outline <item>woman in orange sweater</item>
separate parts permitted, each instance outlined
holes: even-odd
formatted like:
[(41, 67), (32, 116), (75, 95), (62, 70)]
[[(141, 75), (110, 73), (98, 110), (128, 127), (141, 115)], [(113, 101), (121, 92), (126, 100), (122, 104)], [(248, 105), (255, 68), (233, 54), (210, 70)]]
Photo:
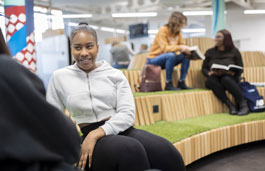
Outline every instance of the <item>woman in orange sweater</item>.
[[(147, 60), (147, 64), (151, 64), (161, 66), (162, 69), (166, 69), (166, 85), (165, 90), (172, 90), (187, 89), (191, 89), (185, 85), (185, 80), (188, 71), (190, 62), (189, 59), (185, 58), (186, 53), (188, 56), (190, 53), (188, 46), (184, 45), (184, 42), (182, 37), (181, 30), (187, 23), (187, 18), (182, 13), (178, 12), (173, 12), (171, 15), (167, 24), (160, 28), (150, 49), (149, 53), (149, 57)], [(177, 88), (173, 87), (172, 82), (172, 75), (174, 67), (178, 64), (181, 63), (181, 73)]]

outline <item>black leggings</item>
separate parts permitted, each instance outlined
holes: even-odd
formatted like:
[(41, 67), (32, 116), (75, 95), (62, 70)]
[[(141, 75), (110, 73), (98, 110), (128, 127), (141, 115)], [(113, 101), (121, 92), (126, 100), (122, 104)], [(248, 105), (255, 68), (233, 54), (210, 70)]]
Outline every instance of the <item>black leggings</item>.
[[(154, 169), (158, 169), (162, 171), (185, 171), (186, 169), (182, 158), (180, 154), (174, 146), (170, 142), (163, 138), (139, 129), (135, 129), (133, 126), (123, 132), (117, 135), (111, 135), (105, 136), (98, 140), (95, 146), (93, 153), (92, 164), (90, 170), (93, 171), (142, 171), (153, 168)], [(90, 131), (95, 129), (104, 124), (104, 122), (100, 122), (98, 123), (91, 124), (81, 129), (85, 137)]]
[(228, 98), (226, 95), (225, 90), (229, 90), (227, 91), (230, 92), (236, 100), (237, 102), (241, 102), (243, 99), (242, 93), (234, 77), (228, 75), (218, 76), (213, 75), (208, 77), (205, 84), (206, 86), (206, 88), (211, 89), (213, 92), (217, 97), (219, 99), (223, 102), (224, 102), (229, 99)]

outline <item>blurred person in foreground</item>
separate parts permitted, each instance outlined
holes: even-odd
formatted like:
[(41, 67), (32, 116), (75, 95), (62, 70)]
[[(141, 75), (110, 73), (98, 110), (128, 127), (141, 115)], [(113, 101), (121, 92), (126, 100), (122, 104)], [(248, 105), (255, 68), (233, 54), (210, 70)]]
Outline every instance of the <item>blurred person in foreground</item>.
[(11, 57), (6, 43), (0, 29), (0, 112), (0, 134), (1, 138), (0, 143), (0, 170), (7, 171), (22, 171), (41, 171), (46, 170), (53, 171), (62, 170), (69, 171), (80, 170), (74, 167), (74, 164), (78, 162), (80, 150), (80, 142), (81, 140), (75, 127), (71, 120), (55, 107), (47, 102), (45, 96), (45, 89), (43, 83), (36, 75), (14, 60)]

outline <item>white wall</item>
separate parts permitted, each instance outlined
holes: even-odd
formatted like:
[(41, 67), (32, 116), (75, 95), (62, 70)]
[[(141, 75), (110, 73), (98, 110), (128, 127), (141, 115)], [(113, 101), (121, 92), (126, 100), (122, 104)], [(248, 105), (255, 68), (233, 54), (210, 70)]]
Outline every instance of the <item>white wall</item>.
[(258, 51), (265, 51), (265, 14), (253, 15), (246, 15), (242, 12), (245, 10), (233, 4), (232, 4), (228, 6), (227, 7), (227, 28), (232, 34), (234, 41), (239, 41), (240, 46), (240, 50), (245, 51), (253, 51), (257, 50)]
[(106, 32), (98, 30), (96, 30), (98, 38), (99, 50), (99, 52), (97, 58), (98, 62), (100, 60), (106, 60), (108, 63), (110, 60), (110, 51), (109, 53), (111, 46), (110, 44), (105, 44), (105, 39), (107, 38), (114, 37), (114, 34), (111, 32)]
[[(244, 13), (244, 9), (232, 3), (228, 3), (226, 7), (227, 12), (226, 19), (227, 20), (226, 27), (232, 34), (233, 39), (235, 42), (236, 46), (242, 51), (265, 51), (265, 14), (253, 15), (245, 15)], [(205, 16), (204, 25), (206, 29), (206, 37), (212, 37), (211, 22), (211, 16)], [(191, 20), (196, 19), (196, 17), (192, 17)]]

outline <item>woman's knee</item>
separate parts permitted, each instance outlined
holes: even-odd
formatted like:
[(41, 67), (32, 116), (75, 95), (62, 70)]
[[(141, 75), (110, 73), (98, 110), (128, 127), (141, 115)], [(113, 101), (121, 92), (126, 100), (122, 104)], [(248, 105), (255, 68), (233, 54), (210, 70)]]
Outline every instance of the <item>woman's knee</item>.
[(172, 61), (173, 62), (177, 60), (177, 55), (175, 53), (171, 52), (169, 52), (168, 54), (167, 52), (166, 60)]
[(222, 86), (223, 85), (225, 85), (236, 84), (235, 80), (230, 76), (223, 76), (221, 79)]
[(220, 83), (212, 77), (208, 77), (205, 82), (205, 84), (206, 88), (211, 89), (212, 89), (219, 85)]

